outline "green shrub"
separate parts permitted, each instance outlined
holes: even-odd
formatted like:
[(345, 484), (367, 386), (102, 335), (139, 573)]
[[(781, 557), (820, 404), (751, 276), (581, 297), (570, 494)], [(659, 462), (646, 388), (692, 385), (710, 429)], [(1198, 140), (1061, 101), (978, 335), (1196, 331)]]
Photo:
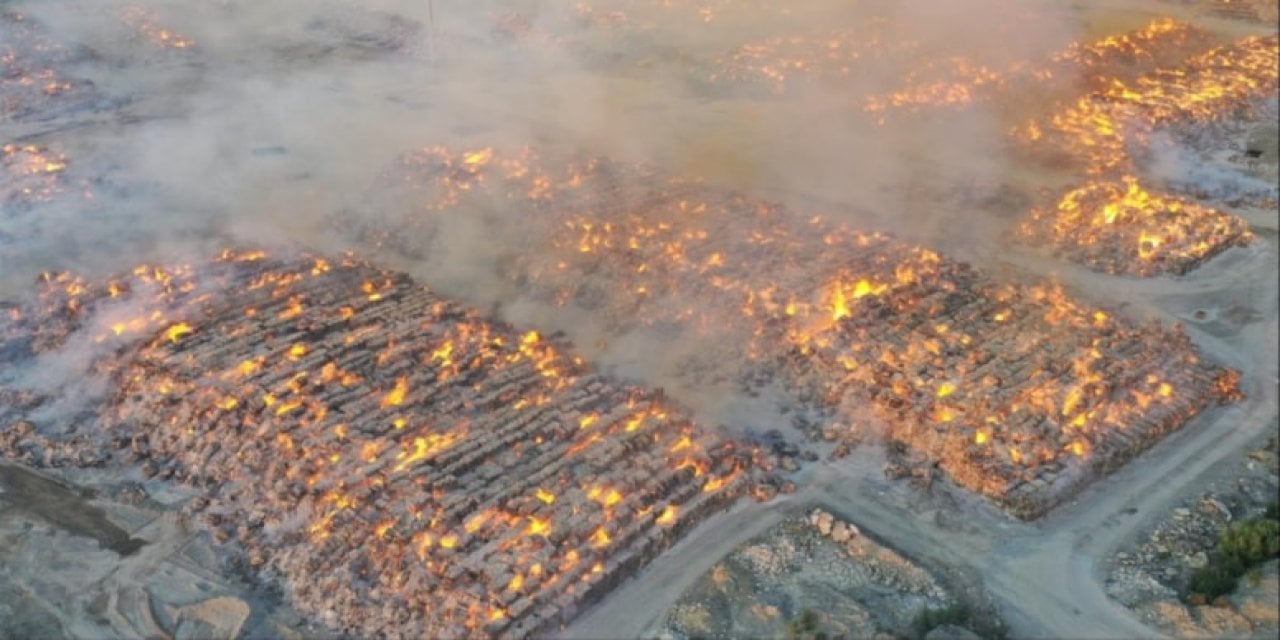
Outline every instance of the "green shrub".
[(811, 609), (803, 607), (789, 623), (787, 631), (789, 638), (804, 638), (816, 635), (819, 619), (818, 613)]
[(1195, 571), (1192, 575), (1188, 588), (1191, 594), (1199, 594), (1210, 600), (1219, 596), (1228, 594), (1234, 591), (1238, 580), (1243, 571), (1238, 562), (1230, 559), (1224, 559)]
[(1280, 521), (1269, 519), (1251, 519), (1229, 527), (1224, 531), (1219, 545), (1222, 553), (1225, 557), (1238, 559), (1244, 565), (1251, 565), (1280, 556)]
[(1273, 558), (1280, 557), (1280, 521), (1268, 517), (1250, 519), (1232, 525), (1222, 532), (1217, 552), (1213, 554), (1209, 565), (1194, 572), (1189, 581), (1187, 590), (1189, 596), (1200, 595), (1209, 600), (1233, 593), (1241, 577), (1255, 566)]
[(971, 616), (969, 608), (965, 604), (959, 603), (940, 609), (925, 607), (918, 611), (912, 623), (913, 630), (921, 637), (939, 626), (948, 625), (965, 626), (969, 621)]

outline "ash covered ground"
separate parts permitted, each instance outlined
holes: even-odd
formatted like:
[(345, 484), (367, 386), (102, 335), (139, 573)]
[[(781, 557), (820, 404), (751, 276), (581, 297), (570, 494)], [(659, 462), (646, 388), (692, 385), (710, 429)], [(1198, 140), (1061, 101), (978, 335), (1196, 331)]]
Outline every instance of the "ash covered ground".
[[(1208, 491), (1209, 468), (1239, 457), (1275, 426), (1277, 220), (1275, 7), (1261, 1), (807, 2), (607, 0), (575, 2), (9, 2), (0, 7), (0, 630), (85, 637), (562, 632), (582, 638), (653, 633), (708, 588), (698, 577), (808, 505), (824, 505), (934, 575), (960, 575), (1015, 636), (1130, 636), (1193, 627), (1150, 619), (1155, 596), (1105, 587), (1098, 560), (1134, 546), (1170, 508)], [(476, 443), (478, 468), (464, 477), (492, 502), (472, 509), (436, 495), (444, 523), (382, 525), (422, 501), (391, 476), (392, 498), (373, 499), (374, 471), (341, 467), (361, 491), (315, 490), (313, 516), (388, 541), (388, 554), (287, 536), (296, 503), (286, 484), (258, 512), (242, 494), (246, 468), (210, 452), (221, 430), (249, 413), (320, 459), (334, 425), (285, 379), (324, 359), (314, 352), (386, 354), (419, 359), (435, 377), (455, 364), (438, 336), (415, 338), (398, 310), (353, 330), (347, 344), (319, 327), (340, 311), (338, 292), (275, 283), (279, 306), (213, 286), (175, 302), (169, 276), (199, 275), (227, 248), (338, 263), (349, 250), (381, 268), (397, 292), (407, 274), (516, 349), (482, 346), (464, 380), (496, 380), (485, 359), (496, 353), (537, 360), (513, 346), (527, 332), (554, 339), (607, 388), (667, 399), (688, 422), (663, 423), (646, 460), (682, 475), (661, 489), (667, 503), (624, 503), (610, 491), (649, 491), (638, 477), (563, 493), (554, 511), (547, 486), (515, 488), (500, 470), (538, 459)], [(480, 413), (368, 436), (416, 461), (459, 442), (487, 443)], [(882, 584), (824, 586), (845, 620), (822, 620), (832, 628), (914, 633), (905, 607), (889, 619), (863, 616), (867, 600), (886, 596)], [(608, 545), (648, 538), (650, 524), (708, 484), (740, 499), (614, 556)], [(414, 380), (402, 393), (429, 412), (437, 401), (406, 371), (380, 370), (382, 355), (355, 388), (370, 406)], [(417, 602), (412, 617), (386, 608), (407, 586), (459, 568), (447, 583), (457, 597)], [(573, 522), (553, 544), (494, 550), (534, 518)], [(265, 373), (217, 398), (192, 395), (238, 361), (253, 362)], [(716, 629), (779, 631), (803, 606), (734, 627), (732, 606), (716, 609)], [(341, 565), (346, 584), (302, 585), (310, 552)], [(630, 430), (614, 395), (600, 395), (606, 446)], [(269, 540), (292, 545), (288, 557), (264, 557), (260, 535), (240, 522), (271, 521)], [(805, 578), (782, 577), (761, 598), (803, 599)], [(227, 321), (226, 309), (269, 308), (282, 322)], [(577, 597), (552, 598), (537, 580), (582, 580)], [(685, 464), (680, 432), (716, 450)], [(1183, 576), (1155, 576), (1160, 597), (1180, 599)], [(577, 431), (529, 431), (573, 449)], [(573, 460), (574, 483), (608, 455)], [(214, 354), (218, 366), (180, 361), (181, 353)], [(263, 338), (207, 343), (204, 331)], [(306, 407), (306, 435), (294, 432), (292, 407)], [(170, 376), (189, 398), (184, 404), (158, 384)], [(186, 428), (210, 427), (211, 439), (188, 444)], [(421, 543), (454, 537), (466, 554)], [(486, 402), (539, 403), (497, 391)], [(697, 434), (719, 433), (739, 459)], [(216, 314), (198, 295), (230, 296)], [(171, 342), (178, 356), (154, 360), (156, 346)], [(564, 424), (595, 421), (566, 406)]]

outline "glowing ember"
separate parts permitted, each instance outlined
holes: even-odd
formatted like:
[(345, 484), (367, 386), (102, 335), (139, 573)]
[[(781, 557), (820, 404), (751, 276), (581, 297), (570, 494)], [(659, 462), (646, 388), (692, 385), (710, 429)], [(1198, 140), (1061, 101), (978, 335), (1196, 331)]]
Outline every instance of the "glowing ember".
[(170, 49), (186, 49), (194, 46), (195, 42), (159, 24), (154, 13), (142, 7), (136, 5), (123, 7), (120, 11), (120, 18), (131, 28), (158, 47)]
[(401, 377), (396, 380), (394, 388), (384, 396), (380, 404), (382, 408), (402, 405), (408, 390), (408, 377)]
[(172, 342), (176, 342), (181, 338), (192, 333), (193, 329), (187, 323), (178, 323), (165, 331), (165, 336), (168, 341)]
[[(69, 188), (66, 173), (69, 161), (65, 155), (39, 145), (26, 145), (6, 144), (0, 147), (0, 190), (7, 195), (0, 203), (7, 207), (24, 208), (52, 200)], [(86, 197), (92, 197), (92, 193), (82, 186)]]
[(92, 84), (84, 80), (64, 76), (58, 69), (85, 57), (85, 52), (68, 47), (50, 39), (43, 27), (25, 15), (14, 11), (0, 9), (0, 122), (19, 121), (36, 118), (45, 119), (63, 112), (87, 108), (93, 104), (94, 94)]

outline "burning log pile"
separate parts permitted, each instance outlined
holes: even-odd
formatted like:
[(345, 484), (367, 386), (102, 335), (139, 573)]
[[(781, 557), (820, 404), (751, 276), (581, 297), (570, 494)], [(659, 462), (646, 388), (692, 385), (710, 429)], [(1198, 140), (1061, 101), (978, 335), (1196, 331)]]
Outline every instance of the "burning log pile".
[(1074, 43), (1040, 60), (1027, 60), (1008, 63), (984, 62), (960, 55), (923, 52), (920, 42), (896, 38), (880, 31), (836, 30), (822, 37), (776, 37), (743, 46), (716, 62), (719, 70), (711, 76), (714, 82), (749, 83), (763, 81), (778, 95), (785, 94), (797, 78), (836, 81), (849, 78), (864, 64), (901, 58), (908, 69), (893, 87), (862, 99), (861, 110), (874, 115), (893, 111), (915, 112), (926, 109), (946, 107), (956, 108), (993, 100), (1008, 102), (1029, 94), (1040, 96), (1064, 84), (1070, 89), (1101, 90), (1113, 80), (1131, 80), (1145, 71), (1184, 59), (1188, 51), (1209, 45), (1209, 38), (1202, 30), (1172, 19), (1158, 19), (1139, 29), (1085, 43)]
[(596, 159), (578, 160), (554, 167), (541, 159), (535, 150), (528, 148), (501, 154), (491, 147), (456, 152), (440, 145), (406, 153), (382, 173), (379, 182), (369, 195), (375, 211), (389, 211), (395, 216), (400, 202), (411, 201), (414, 208), (408, 215), (398, 216), (393, 220), (360, 216), (336, 215), (331, 222), (364, 243), (379, 247), (388, 247), (413, 257), (424, 257), (446, 219), (461, 215), (460, 210), (474, 211), (514, 204), (533, 208), (536, 216), (547, 205), (565, 200), (576, 190), (587, 187), (598, 188), (609, 168)]
[[(824, 411), (833, 423), (855, 425), (836, 437), (858, 438), (868, 416), (887, 424), (890, 437), (908, 446), (921, 465), (936, 464), (961, 485), (988, 496), (1021, 517), (1036, 517), (1096, 475), (1114, 468), (1186, 422), (1212, 402), (1236, 400), (1235, 373), (1203, 362), (1181, 329), (1136, 325), (1070, 299), (1058, 288), (1044, 284), (998, 284), (971, 267), (880, 233), (866, 234), (820, 217), (804, 219), (785, 208), (688, 182), (629, 180), (613, 172), (613, 180), (590, 179), (541, 207), (539, 215), (558, 215), (554, 233), (514, 261), (512, 278), (526, 284), (531, 296), (584, 309), (621, 335), (635, 326), (665, 326), (716, 338), (716, 357), (753, 385), (761, 378), (779, 377), (800, 401)], [(1179, 238), (1161, 236), (1161, 240), (1191, 252)], [(523, 192), (517, 185), (495, 191)]]
[(123, 7), (119, 10), (119, 17), (128, 27), (157, 47), (164, 49), (188, 49), (195, 45), (194, 41), (160, 24), (154, 12), (148, 10), (140, 6), (131, 5)]
[(26, 145), (6, 144), (0, 147), (0, 194), (4, 194), (0, 201), (5, 211), (26, 209), (38, 203), (50, 201), (65, 188), (65, 172), (68, 165), (67, 156), (39, 145)]
[(1145, 190), (1134, 177), (1125, 176), (1120, 182), (1095, 182), (1065, 193), (1054, 208), (1036, 208), (1016, 231), (1016, 236), (1028, 245), (1049, 247), (1056, 255), (1105, 273), (1147, 277), (1167, 273), (1183, 275), (1230, 247), (1248, 245), (1254, 238), (1246, 222), (1240, 218), (1170, 195), (1154, 195)]
[(71, 112), (92, 107), (97, 99), (95, 87), (91, 82), (66, 75), (58, 69), (87, 58), (90, 54), (85, 51), (68, 48), (51, 40), (44, 28), (23, 14), (11, 11), (0, 11), (0, 122), (19, 122), (32, 119), (47, 120)]
[(9, 309), (9, 323), (0, 336), (0, 353), (33, 355), (62, 348), (84, 334), (113, 350), (94, 365), (119, 388), (101, 409), (95, 438), (106, 441), (149, 476), (179, 480), (202, 490), (189, 507), (221, 541), (236, 540), (259, 575), (281, 580), (295, 605), (343, 632), (366, 637), (469, 637), (483, 634), (522, 637), (555, 630), (712, 512), (722, 508), (744, 491), (753, 454), (693, 424), (656, 393), (601, 377), (537, 332), (523, 333), (484, 319), (401, 276), (347, 258), (336, 264), (320, 258), (274, 260), (259, 252), (227, 252), (206, 268), (141, 266), (134, 273), (95, 283), (64, 274), (43, 277), (39, 303)]
[[(1048, 285), (997, 285), (967, 266), (884, 236), (851, 233), (819, 222), (810, 225), (823, 241), (809, 244), (780, 228), (744, 228), (744, 220), (786, 216), (743, 200), (702, 202), (687, 196), (630, 216), (606, 216), (612, 223), (580, 223), (564, 237), (563, 250), (548, 271), (532, 270), (532, 282), (551, 285), (563, 301), (582, 300), (602, 315), (686, 324), (717, 335), (739, 335), (748, 361), (780, 361), (783, 378), (800, 398), (837, 409), (842, 423), (864, 420), (868, 410), (886, 423), (891, 437), (942, 468), (956, 483), (992, 498), (1020, 517), (1037, 517), (1100, 472), (1108, 472), (1186, 422), (1213, 401), (1228, 402), (1237, 397), (1234, 372), (1202, 363), (1185, 334), (1152, 326), (1132, 326), (1101, 311), (1079, 305)], [(737, 228), (744, 238), (725, 238), (711, 230)]]
[(1184, 424), (1210, 403), (1237, 400), (1237, 374), (1203, 362), (1182, 330), (1134, 326), (1069, 300), (1058, 288), (1041, 285), (995, 286), (961, 263), (936, 262), (930, 276), (917, 282), (894, 283), (887, 268), (876, 269), (874, 253), (851, 266), (868, 277), (852, 286), (840, 280), (848, 311), (835, 310), (838, 319), (820, 332), (810, 333), (786, 366), (802, 391), (861, 412), (867, 410), (888, 424), (890, 437), (909, 446), (916, 464), (939, 467), (960, 485), (990, 497), (1020, 518), (1036, 518), (1099, 474), (1109, 472)]
[(869, 34), (851, 29), (833, 31), (820, 37), (809, 37), (797, 35), (786, 37), (776, 36), (757, 42), (745, 44), (717, 61), (710, 79), (713, 83), (747, 84), (764, 83), (774, 95), (784, 95), (800, 80), (836, 81), (848, 78), (869, 59), (893, 53), (904, 53), (917, 50), (916, 43), (904, 41), (888, 41), (881, 35), (873, 32)]
[(1059, 255), (1102, 271), (1147, 276), (1165, 273), (1182, 274), (1227, 248), (1248, 243), (1252, 238), (1244, 221), (1224, 213), (1189, 203), (1173, 195), (1151, 194), (1127, 174), (1135, 173), (1142, 146), (1155, 130), (1208, 125), (1255, 112), (1259, 100), (1272, 99), (1277, 88), (1277, 60), (1280, 38), (1251, 37), (1189, 58), (1179, 69), (1154, 71), (1129, 82), (1114, 79), (1108, 88), (1090, 93), (1054, 116), (1046, 128), (1032, 123), (1023, 133), (1027, 140), (1063, 150), (1083, 166), (1084, 172), (1102, 179), (1066, 193), (1055, 206), (1036, 208), (1013, 236), (1033, 246), (1046, 245)]

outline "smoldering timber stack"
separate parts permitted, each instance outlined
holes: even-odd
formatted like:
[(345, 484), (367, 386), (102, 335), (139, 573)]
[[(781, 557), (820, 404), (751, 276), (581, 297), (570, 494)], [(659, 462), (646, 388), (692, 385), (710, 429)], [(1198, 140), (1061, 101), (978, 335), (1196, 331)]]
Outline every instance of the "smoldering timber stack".
[(986, 495), (1022, 519), (1039, 517), (1100, 475), (1112, 471), (1215, 402), (1226, 403), (1239, 399), (1238, 373), (1202, 361), (1181, 327), (1138, 326), (1070, 300), (1059, 288), (1045, 285), (993, 285), (964, 265), (942, 263), (939, 278), (905, 286), (891, 286), (850, 303), (850, 313), (824, 330), (809, 335), (786, 365), (796, 384), (831, 402), (870, 412), (888, 425), (891, 438), (909, 447), (911, 464), (926, 472), (934, 463), (960, 486)]
[(1116, 182), (1093, 182), (1064, 194), (1055, 204), (1034, 209), (1013, 233), (1013, 238), (1031, 246), (1043, 246), (1066, 259), (1106, 273), (1146, 277), (1166, 274), (1184, 275), (1229, 248), (1251, 244), (1254, 237), (1244, 219), (1173, 195), (1148, 192), (1135, 178), (1127, 176)]
[(1029, 123), (1018, 131), (1019, 138), (1033, 154), (1051, 151), (1088, 174), (1102, 176), (1137, 172), (1145, 144), (1154, 131), (1203, 126), (1236, 119), (1247, 119), (1258, 110), (1259, 102), (1275, 98), (1279, 73), (1276, 64), (1280, 38), (1255, 36), (1199, 53), (1170, 68), (1157, 68), (1130, 81), (1114, 79), (1105, 87), (1091, 91), (1058, 109), (1042, 121)]
[(609, 178), (593, 177), (536, 205), (559, 221), (537, 250), (512, 261), (514, 273), (533, 297), (582, 308), (619, 334), (643, 326), (674, 327), (715, 337), (701, 342), (719, 364), (779, 379), (795, 399), (848, 429), (836, 437), (859, 438), (870, 415), (886, 422), (891, 438), (905, 444), (922, 468), (936, 464), (962, 486), (986, 495), (1022, 518), (1037, 517), (1100, 474), (1113, 469), (1188, 421), (1211, 403), (1238, 399), (1236, 372), (1205, 362), (1180, 328), (1135, 322), (1073, 299), (1057, 285), (1034, 282), (998, 282), (968, 265), (881, 233), (863, 233), (844, 224), (789, 211), (786, 207), (688, 182), (618, 178), (626, 173), (614, 166)]
[(92, 82), (68, 74), (64, 68), (92, 57), (91, 52), (55, 41), (43, 26), (20, 12), (0, 8), (0, 123), (13, 122), (45, 121), (95, 107), (100, 98)]
[(42, 145), (24, 144), (0, 144), (0, 194), (4, 194), (0, 199), (0, 210), (6, 214), (27, 209), (39, 203), (50, 201), (66, 188), (65, 172), (68, 165), (67, 156)]
[(745, 487), (752, 454), (693, 424), (656, 393), (604, 378), (536, 332), (521, 333), (442, 298), (402, 276), (347, 259), (335, 264), (320, 258), (274, 260), (256, 252), (230, 253), (200, 268), (147, 266), (101, 283), (59, 273), (43, 277), (39, 301), (9, 308), (8, 325), (0, 336), (9, 354), (35, 355), (93, 341), (105, 347), (94, 367), (110, 376), (114, 388), (85, 447), (103, 440), (150, 476), (183, 481), (203, 490), (190, 507), (219, 541), (234, 540), (260, 576), (281, 581), (294, 605), (341, 631), (364, 637), (472, 637), (482, 634), (521, 637), (553, 631), (653, 557), (706, 515), (728, 505)]

